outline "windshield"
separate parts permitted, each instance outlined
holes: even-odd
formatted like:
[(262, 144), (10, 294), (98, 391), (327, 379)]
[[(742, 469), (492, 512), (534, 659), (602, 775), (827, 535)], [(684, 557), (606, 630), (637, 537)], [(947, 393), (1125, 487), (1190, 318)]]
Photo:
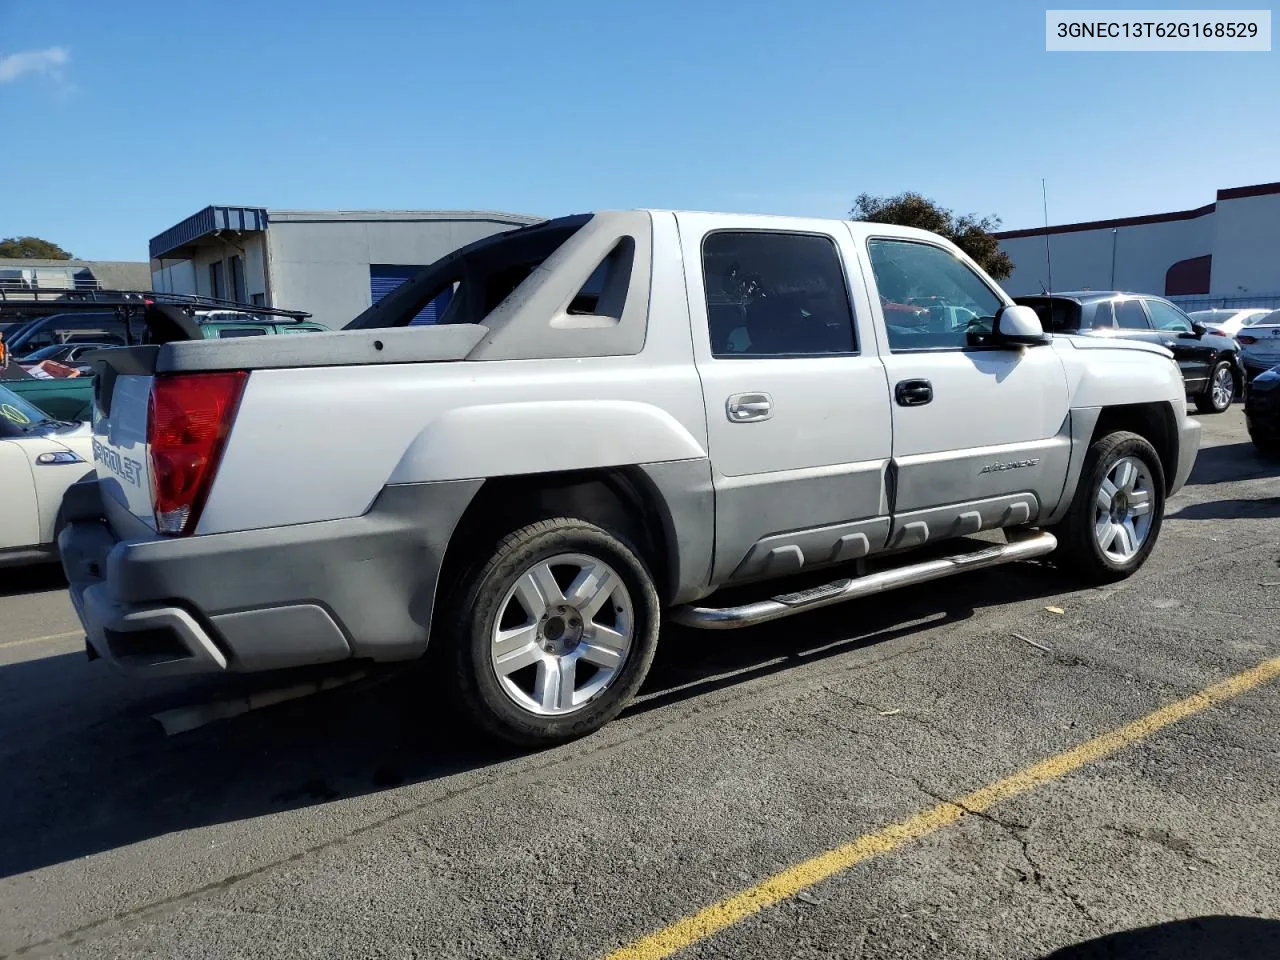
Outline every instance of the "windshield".
[(64, 353), (68, 348), (62, 344), (53, 344), (34, 351), (25, 355), (23, 359), (27, 361), (39, 361), (54, 358)]
[(1263, 324), (1271, 324), (1280, 323), (1280, 310), (1259, 313), (1248, 317), (1243, 321), (1242, 326), (1253, 326)]
[(36, 431), (40, 427), (59, 422), (7, 388), (0, 386), (0, 437), (10, 437), (26, 435)]
[[(117, 339), (116, 331), (123, 327), (113, 314), (92, 313), (88, 314), (58, 314), (34, 320), (12, 336), (5, 336), (12, 356), (25, 356), (33, 351), (61, 344), (65, 341), (88, 336), (95, 342)], [(118, 337), (123, 344), (123, 337)]]

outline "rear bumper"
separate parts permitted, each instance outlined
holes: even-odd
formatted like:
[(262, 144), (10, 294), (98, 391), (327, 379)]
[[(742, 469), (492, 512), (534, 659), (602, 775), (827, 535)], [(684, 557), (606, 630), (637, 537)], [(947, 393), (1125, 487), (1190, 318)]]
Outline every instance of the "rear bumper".
[(112, 531), (93, 480), (75, 494), (58, 542), (73, 604), (95, 652), (126, 672), (148, 676), (275, 669), (361, 657), (383, 660), (412, 659), (425, 651), (439, 572), (448, 538), (481, 481), (387, 486), (366, 515), (355, 518), (198, 537), (119, 540)]
[(1186, 483), (1194, 466), (1200, 446), (1202, 427), (1199, 421), (1188, 416), (1182, 424), (1179, 432), (1178, 461), (1168, 492), (1170, 496), (1179, 491)]
[(1259, 375), (1278, 366), (1277, 362), (1272, 362), (1243, 357), (1242, 364), (1246, 379), (1251, 381)]

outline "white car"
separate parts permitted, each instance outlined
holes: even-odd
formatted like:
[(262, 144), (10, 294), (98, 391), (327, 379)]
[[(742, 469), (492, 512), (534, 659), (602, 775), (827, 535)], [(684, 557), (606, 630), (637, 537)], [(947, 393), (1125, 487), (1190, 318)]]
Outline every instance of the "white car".
[(1280, 364), (1280, 309), (1267, 312), (1248, 325), (1247, 329), (1237, 334), (1236, 339), (1241, 347), (1241, 357), (1248, 380)]
[(1217, 308), (1193, 312), (1188, 314), (1191, 319), (1204, 325), (1211, 334), (1236, 338), (1242, 328), (1258, 323), (1272, 311), (1268, 308), (1248, 308), (1244, 309)]
[(0, 384), (0, 567), (57, 560), (56, 535), (63, 496), (68, 487), (92, 471), (92, 433), (88, 423), (74, 424), (53, 420), (37, 408)]

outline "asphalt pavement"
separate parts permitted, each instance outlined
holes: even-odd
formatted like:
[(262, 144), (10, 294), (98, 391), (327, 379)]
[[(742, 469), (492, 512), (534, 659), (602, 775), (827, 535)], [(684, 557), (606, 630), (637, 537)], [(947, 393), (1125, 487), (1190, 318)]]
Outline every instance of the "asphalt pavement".
[(1280, 670), (1265, 667), (1280, 655), (1280, 462), (1255, 456), (1238, 410), (1204, 418), (1205, 441), (1190, 485), (1173, 500), (1154, 557), (1131, 581), (1101, 589), (1075, 589), (1048, 565), (1026, 564), (978, 572), (738, 633), (669, 630), (640, 703), (596, 736), (549, 752), (515, 753), (477, 740), (432, 703), (418, 669), (373, 673), (347, 686), (168, 736), (154, 715), (299, 679), (132, 681), (90, 661), (56, 571), (4, 572), (0, 589), (0, 957), (605, 957), (860, 957), (1280, 957)]

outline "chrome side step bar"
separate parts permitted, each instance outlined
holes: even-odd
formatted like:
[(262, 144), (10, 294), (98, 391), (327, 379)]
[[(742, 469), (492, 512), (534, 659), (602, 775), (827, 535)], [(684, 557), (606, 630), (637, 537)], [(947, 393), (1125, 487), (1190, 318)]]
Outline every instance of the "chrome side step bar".
[(738, 606), (721, 608), (685, 605), (674, 608), (669, 615), (673, 622), (694, 628), (722, 630), (751, 626), (847, 601), (968, 571), (1044, 556), (1056, 549), (1057, 541), (1052, 533), (1041, 532), (1026, 538), (969, 553), (931, 560), (853, 578), (847, 578), (809, 589)]

